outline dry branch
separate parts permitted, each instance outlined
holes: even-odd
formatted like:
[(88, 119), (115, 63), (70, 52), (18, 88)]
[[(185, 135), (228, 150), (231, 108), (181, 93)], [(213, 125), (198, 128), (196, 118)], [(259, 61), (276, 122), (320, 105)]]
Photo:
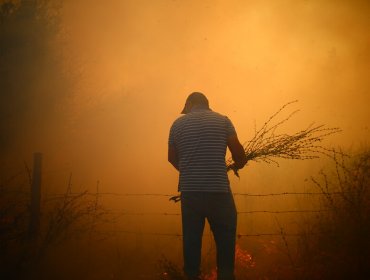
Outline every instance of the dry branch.
[[(304, 129), (291, 134), (276, 134), (276, 130), (288, 121), (294, 115), (299, 111), (297, 110), (292, 112), (285, 118), (279, 121), (278, 117), (283, 110), (296, 101), (288, 102), (269, 118), (259, 130), (256, 130), (254, 135), (251, 140), (247, 141), (243, 146), (248, 161), (252, 160), (257, 162), (262, 161), (268, 163), (274, 163), (278, 165), (277, 159), (288, 159), (303, 160), (317, 158), (321, 155), (328, 155), (329, 150), (322, 146), (321, 142), (328, 136), (341, 131), (339, 128), (331, 128), (324, 125), (316, 125), (312, 124)], [(238, 176), (238, 171), (235, 167), (232, 158), (231, 158), (226, 161), (228, 171), (233, 170), (235, 175)]]

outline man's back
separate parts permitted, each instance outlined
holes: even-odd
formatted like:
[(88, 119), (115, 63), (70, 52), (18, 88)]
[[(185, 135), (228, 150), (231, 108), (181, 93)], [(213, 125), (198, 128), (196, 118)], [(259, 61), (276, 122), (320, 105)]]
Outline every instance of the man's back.
[(168, 152), (168, 161), (180, 172), (179, 189), (181, 193), (181, 204), (184, 260), (184, 271), (188, 279), (201, 279), (200, 274), (202, 236), (206, 218), (209, 223), (215, 238), (217, 251), (217, 269), (218, 279), (234, 280), (235, 241), (237, 217), (235, 205), (228, 181), (225, 159), (226, 149), (229, 148), (233, 157), (235, 170), (242, 168), (247, 162), (244, 150), (237, 137), (234, 127), (228, 118), (210, 110), (208, 99), (201, 92), (193, 92), (188, 97), (181, 113), (185, 115), (174, 122), (170, 130)]
[(175, 146), (178, 157), (178, 165), (180, 173), (179, 184), (179, 191), (196, 191), (219, 192), (229, 192), (230, 188), (226, 170), (225, 159), (227, 144), (227, 140), (229, 136), (235, 134), (235, 130), (231, 122), (228, 118), (206, 108), (194, 108), (191, 112), (177, 119), (172, 126), (170, 133), (169, 144)]

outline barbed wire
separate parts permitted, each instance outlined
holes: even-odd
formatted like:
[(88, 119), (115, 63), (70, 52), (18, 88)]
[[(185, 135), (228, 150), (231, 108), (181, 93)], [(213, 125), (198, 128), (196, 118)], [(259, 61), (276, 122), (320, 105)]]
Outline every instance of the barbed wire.
[(284, 213), (316, 213), (330, 211), (330, 209), (323, 209), (321, 210), (283, 210), (279, 211), (261, 210), (248, 211), (244, 211), (236, 212), (239, 214), (246, 214), (263, 213), (281, 214)]
[[(168, 197), (172, 197), (172, 194), (152, 193), (125, 193), (103, 192), (97, 192), (93, 193), (85, 192), (74, 192), (76, 193), (71, 193), (48, 195), (42, 199), (42, 203), (46, 203), (61, 199), (72, 198), (84, 196), (92, 196), (96, 197), (108, 195), (123, 197), (128, 196), (147, 196)], [(237, 214), (256, 214), (260, 213), (273, 214), (306, 213), (319, 213), (323, 212), (330, 211), (330, 209), (305, 209), (299, 210), (293, 209), (295, 210), (260, 210), (242, 211), (238, 211)], [(280, 193), (254, 194), (250, 193), (234, 193), (234, 195), (239, 196), (264, 197), (271, 196), (298, 195), (334, 195), (343, 194), (343, 192), (332, 192), (328, 193), (316, 192), (282, 192)], [(132, 212), (120, 211), (109, 209), (108, 212), (112, 214), (116, 214), (119, 216), (147, 216), (151, 215), (164, 216), (180, 216), (182, 213), (156, 212)]]
[[(250, 214), (263, 213), (276, 214), (297, 213), (318, 213), (323, 212), (330, 211), (330, 209), (324, 209), (320, 210), (283, 210), (279, 211), (267, 210), (263, 210), (243, 211), (238, 211), (237, 214)], [(131, 212), (108, 210), (109, 212), (113, 214), (117, 214), (120, 216), (128, 215), (127, 216), (132, 215), (143, 216), (148, 215), (152, 215), (173, 216), (179, 216), (182, 214), (180, 213), (157, 212)]]
[[(174, 196), (173, 194), (157, 193), (128, 193), (106, 192), (88, 192), (74, 192), (50, 194), (43, 195), (42, 202), (47, 202), (55, 200), (85, 196), (101, 197), (102, 196), (125, 197), (155, 197), (170, 198)], [(343, 195), (343, 192), (287, 192), (265, 193), (243, 193), (237, 192), (232, 194), (235, 196), (260, 197), (286, 196), (293, 195), (337, 195)], [(127, 230), (113, 229), (115, 230), (108, 230), (94, 231), (103, 234), (126, 234), (141, 235), (158, 236), (182, 238), (183, 235), (178, 233), (154, 232), (146, 232)], [(262, 210), (240, 211), (236, 212), (239, 214), (254, 214), (261, 213), (276, 214), (299, 213), (318, 213), (328, 211), (331, 209), (322, 209), (318, 210), (312, 209), (303, 209), (301, 210)], [(182, 213), (158, 212), (136, 212), (116, 211), (108, 209), (108, 213), (118, 214), (118, 217), (123, 215), (144, 216), (148, 215), (175, 216), (180, 216)], [(263, 233), (238, 233), (236, 238), (253, 237), (265, 237), (282, 236), (282, 232), (269, 232)], [(320, 232), (290, 233), (285, 233), (284, 231), (283, 235), (289, 237), (321, 234)]]
[[(247, 193), (233, 193), (234, 196), (239, 196), (260, 197), (276, 196), (295, 195), (343, 195), (349, 192), (345, 192), (338, 191), (340, 192), (287, 192), (259, 194)], [(172, 194), (152, 193), (120, 193), (108, 192), (90, 193), (88, 192), (84, 195), (93, 196), (115, 196), (122, 197), (139, 196), (143, 196), (172, 197), (177, 195)], [(59, 194), (49, 195), (43, 200), (65, 198), (66, 195), (58, 193)], [(78, 196), (83, 193), (69, 193), (68, 196)]]
[(95, 231), (98, 233), (107, 233), (111, 234), (118, 233), (128, 234), (139, 235), (146, 235), (163, 236), (167, 236), (180, 237), (184, 236), (182, 234), (174, 233), (169, 233), (151, 232), (143, 232), (124, 230), (102, 230), (100, 231)]
[[(118, 230), (107, 230), (95, 231), (98, 233), (104, 234), (106, 233), (113, 234), (117, 233), (139, 235), (159, 236), (174, 237), (183, 237), (183, 235), (179, 233), (172, 233), (150, 232), (132, 231), (126, 230), (122, 230), (116, 229)], [(296, 237), (300, 236), (313, 235), (324, 234), (324, 232), (298, 233), (283, 233), (283, 235), (280, 231), (279, 233), (251, 233), (247, 234), (241, 233), (235, 234), (238, 239), (245, 237), (261, 237), (276, 236), (280, 236), (284, 235), (285, 236), (292, 237), (296, 236)], [(205, 234), (202, 236), (213, 236), (210, 234)]]
[(245, 196), (258, 197), (271, 196), (275, 196), (294, 195), (340, 195), (344, 193), (342, 192), (301, 192), (283, 192), (279, 193), (271, 193), (261, 194), (243, 193), (234, 193), (234, 195), (239, 196)]

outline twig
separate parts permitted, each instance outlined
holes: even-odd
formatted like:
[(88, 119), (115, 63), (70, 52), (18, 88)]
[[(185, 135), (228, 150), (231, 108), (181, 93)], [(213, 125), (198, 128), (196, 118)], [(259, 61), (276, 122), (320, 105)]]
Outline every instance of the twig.
[[(324, 125), (317, 125), (311, 124), (306, 128), (289, 135), (290, 134), (276, 134), (276, 130), (282, 125), (291, 119), (299, 110), (294, 111), (285, 118), (279, 121), (274, 122), (278, 115), (291, 104), (298, 101), (293, 101), (284, 105), (266, 121), (260, 129), (256, 131), (253, 137), (243, 145), (246, 156), (248, 161), (264, 162), (269, 163), (274, 163), (278, 165), (277, 159), (287, 159), (304, 160), (317, 158), (321, 155), (332, 156), (327, 149), (322, 146), (321, 143), (326, 137), (341, 131), (339, 128), (331, 128)], [(229, 158), (226, 162), (227, 167), (227, 171), (233, 170), (234, 174), (238, 176), (238, 171), (234, 166), (233, 158)], [(341, 153), (335, 151), (333, 153)]]

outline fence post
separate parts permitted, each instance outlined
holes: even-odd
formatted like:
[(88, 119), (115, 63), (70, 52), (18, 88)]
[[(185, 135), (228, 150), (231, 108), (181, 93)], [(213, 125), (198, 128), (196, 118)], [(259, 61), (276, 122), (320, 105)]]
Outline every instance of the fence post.
[(41, 182), (42, 160), (42, 153), (36, 152), (33, 156), (33, 172), (31, 188), (31, 193), (30, 214), (29, 235), (30, 239), (34, 239), (38, 236), (40, 225), (40, 210), (41, 188)]

